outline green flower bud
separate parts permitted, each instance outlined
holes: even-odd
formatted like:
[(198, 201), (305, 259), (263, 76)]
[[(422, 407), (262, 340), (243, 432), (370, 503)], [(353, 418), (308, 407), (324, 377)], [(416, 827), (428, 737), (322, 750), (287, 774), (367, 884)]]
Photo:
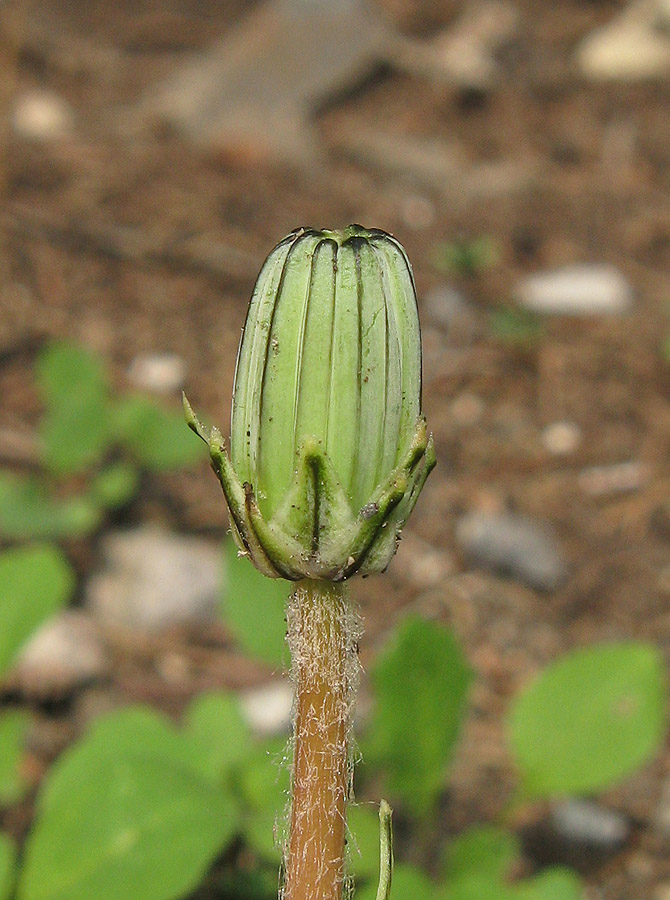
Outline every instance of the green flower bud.
[(298, 229), (277, 245), (264, 263), (251, 299), (238, 356), (232, 411), (230, 457), (216, 428), (207, 436), (185, 400), (188, 424), (209, 444), (213, 467), (221, 480), (237, 544), (266, 575), (291, 579), (312, 578), (339, 581), (353, 574), (383, 571), (395, 552), (398, 536), (436, 459), (420, 408), (421, 380), (421, 349), (415, 290), (410, 265), (402, 246), (388, 234), (354, 225), (340, 231)]

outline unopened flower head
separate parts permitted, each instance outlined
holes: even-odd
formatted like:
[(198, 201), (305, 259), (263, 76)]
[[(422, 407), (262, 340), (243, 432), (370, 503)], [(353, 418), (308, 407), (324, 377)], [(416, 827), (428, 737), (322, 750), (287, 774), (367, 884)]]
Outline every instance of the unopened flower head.
[(415, 290), (410, 265), (401, 244), (385, 232), (352, 226), (339, 231), (300, 229), (290, 234), (273, 249), (260, 272), (250, 303), (238, 357), (234, 390), (229, 457), (216, 428), (207, 436), (187, 405), (189, 423), (209, 444), (214, 468), (222, 483), (237, 544), (265, 574), (293, 579), (308, 577), (338, 581), (356, 572), (383, 571), (395, 551), (399, 533), (436, 459), (421, 411), (421, 349)]

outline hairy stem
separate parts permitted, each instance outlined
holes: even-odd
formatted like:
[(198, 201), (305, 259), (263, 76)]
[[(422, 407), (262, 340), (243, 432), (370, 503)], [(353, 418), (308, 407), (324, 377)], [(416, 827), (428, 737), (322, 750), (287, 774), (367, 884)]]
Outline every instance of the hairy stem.
[(351, 610), (344, 585), (305, 580), (297, 583), (289, 604), (289, 640), (295, 689), (294, 748), (290, 831), (285, 863), (284, 900), (341, 900), (343, 890), (346, 819), (346, 804), (350, 792), (351, 766), (349, 747), (350, 716), (358, 670), (356, 644), (359, 634), (358, 620)]

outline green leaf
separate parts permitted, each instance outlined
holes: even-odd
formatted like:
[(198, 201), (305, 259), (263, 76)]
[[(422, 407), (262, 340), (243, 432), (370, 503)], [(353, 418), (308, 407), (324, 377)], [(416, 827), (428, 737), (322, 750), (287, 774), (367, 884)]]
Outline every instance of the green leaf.
[[(435, 900), (435, 887), (421, 870), (412, 866), (404, 864), (398, 864), (394, 867), (390, 900)], [(355, 895), (356, 900), (376, 900), (377, 890), (377, 883), (373, 881), (357, 889)]]
[(62, 553), (56, 547), (45, 545), (12, 549), (0, 553), (0, 675), (9, 668), (22, 645), (41, 624), (68, 602), (74, 587), (74, 574)]
[(485, 825), (472, 827), (455, 838), (448, 845), (446, 855), (445, 875), (450, 880), (457, 880), (467, 875), (485, 872), (487, 876), (502, 882), (515, 862), (521, 855), (520, 841), (514, 834), (492, 826)]
[(73, 538), (86, 536), (99, 525), (101, 517), (99, 507), (87, 497), (76, 497), (60, 500), (52, 499), (45, 490), (43, 484), (35, 479), (22, 479), (5, 472), (0, 472), (0, 537), (12, 540)]
[(14, 844), (10, 837), (4, 833), (0, 832), (0, 900), (9, 900), (12, 893), (15, 881), (17, 852)]
[(544, 322), (538, 315), (530, 311), (512, 306), (501, 306), (491, 311), (489, 318), (489, 328), (491, 335), (500, 341), (509, 345), (523, 347), (531, 347), (541, 339), (545, 330)]
[(627, 775), (651, 757), (657, 749), (665, 731), (665, 676), (660, 652), (650, 644), (632, 643), (605, 644), (572, 652), (547, 668), (533, 684), (514, 701), (509, 717), (509, 739), (522, 779), (522, 788), (526, 795), (535, 798), (569, 794), (588, 794), (608, 787)]
[(286, 823), (290, 780), (290, 769), (286, 757), (286, 743), (281, 740), (272, 740), (249, 752), (235, 785), (239, 793), (245, 812), (243, 827), (244, 836), (248, 844), (262, 858), (276, 862), (281, 859), (281, 849), (278, 845), (281, 841), (283, 827)]
[(188, 749), (188, 742), (172, 734), (160, 717), (137, 709), (108, 717), (55, 763), (38, 798), (36, 821), (26, 847), (25, 861), (18, 894), (20, 900), (114, 900), (120, 896), (141, 900), (175, 900), (195, 889), (221, 848), (230, 841), (238, 824), (235, 803), (209, 780), (201, 776)]
[(520, 882), (515, 886), (519, 900), (582, 900), (583, 894), (581, 881), (575, 873), (567, 869), (556, 867), (545, 871), (534, 877)]
[(114, 417), (118, 437), (139, 463), (151, 470), (168, 470), (189, 466), (203, 459), (202, 444), (185, 424), (181, 407), (179, 412), (164, 409), (149, 398), (137, 393), (123, 398), (117, 407)]
[(127, 463), (119, 462), (108, 466), (97, 475), (92, 484), (91, 493), (96, 504), (106, 509), (116, 509), (125, 505), (131, 500), (138, 490), (139, 475), (135, 467)]
[(225, 568), (224, 593), (222, 599), (222, 611), (223, 617), (240, 646), (249, 654), (273, 665), (281, 665), (286, 655), (286, 631), (285, 608), (291, 586), (282, 579), (267, 578), (258, 571), (248, 559), (240, 557), (232, 540), (227, 540), (224, 549)]
[(107, 401), (107, 387), (103, 365), (99, 359), (82, 347), (63, 342), (49, 345), (38, 359), (36, 371), (37, 379), (46, 407), (41, 429), (45, 452), (45, 464), (57, 474), (68, 474), (83, 470), (95, 463), (101, 458), (110, 441), (110, 425)]
[(21, 800), (25, 793), (27, 787), (26, 782), (21, 772), (21, 763), (23, 755), (26, 734), (30, 723), (30, 716), (25, 710), (8, 710), (0, 715), (0, 807), (10, 805)]
[(429, 814), (443, 785), (444, 770), (451, 756), (460, 731), (464, 715), (467, 692), (472, 675), (461, 648), (453, 633), (440, 625), (411, 616), (402, 623), (392, 641), (379, 657), (371, 674), (377, 701), (369, 747), (370, 756), (381, 764), (387, 776), (392, 794), (402, 798), (413, 813), (420, 816)]
[(201, 696), (195, 699), (188, 708), (185, 718), (186, 737), (198, 748), (204, 769), (213, 780), (217, 780), (235, 764), (243, 760), (248, 753), (251, 738), (248, 726), (242, 714), (238, 700), (232, 695), (221, 692)]
[(378, 878), (380, 861), (380, 823), (378, 810), (376, 807), (353, 804), (348, 807), (347, 818), (348, 837), (347, 842), (347, 871), (352, 873), (356, 878), (374, 879)]
[(503, 884), (497, 877), (485, 872), (478, 874), (471, 873), (450, 884), (439, 896), (441, 900), (519, 900), (515, 887)]

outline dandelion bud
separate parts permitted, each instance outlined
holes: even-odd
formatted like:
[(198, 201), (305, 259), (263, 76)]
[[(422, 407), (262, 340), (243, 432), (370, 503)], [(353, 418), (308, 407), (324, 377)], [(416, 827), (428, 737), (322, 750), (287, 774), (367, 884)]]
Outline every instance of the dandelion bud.
[(209, 443), (213, 466), (221, 480), (237, 544), (268, 575), (296, 580), (310, 578), (339, 581), (353, 574), (383, 571), (394, 554), (399, 534), (436, 459), (420, 408), (421, 380), (421, 349), (415, 290), (409, 262), (401, 245), (387, 233), (354, 225), (340, 231), (298, 229), (277, 245), (264, 263), (251, 299), (238, 356), (232, 410), (230, 457), (216, 428), (207, 437), (187, 405), (188, 423)]

